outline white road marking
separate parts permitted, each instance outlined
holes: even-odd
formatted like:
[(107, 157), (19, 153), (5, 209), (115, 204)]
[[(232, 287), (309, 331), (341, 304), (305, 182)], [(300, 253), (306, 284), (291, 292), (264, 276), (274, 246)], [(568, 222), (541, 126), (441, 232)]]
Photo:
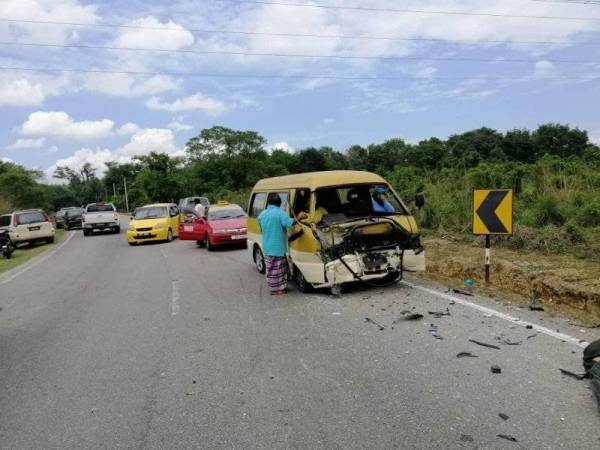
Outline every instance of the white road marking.
[(589, 343), (572, 336), (552, 330), (548, 328), (518, 318), (475, 303), (471, 302), (459, 297), (451, 295), (406, 281), (400, 283), (415, 289), (462, 305), (468, 307), (475, 309), (485, 314), (505, 320), (517, 325), (530, 326), (535, 330), (539, 332), (555, 338), (583, 348), (587, 346)]
[(32, 268), (40, 264), (52, 256), (64, 246), (72, 239), (76, 232), (71, 232), (66, 240), (59, 245), (53, 250), (46, 254), (42, 257), (27, 265), (25, 267), (4, 279), (0, 282), (0, 286), (5, 284), (13, 280), (21, 275), (25, 273)]
[(178, 280), (173, 280), (172, 282), (171, 305), (171, 314), (172, 316), (176, 316), (179, 312), (180, 307), (179, 304), (180, 295), (179, 290), (179, 285), (180, 281)]

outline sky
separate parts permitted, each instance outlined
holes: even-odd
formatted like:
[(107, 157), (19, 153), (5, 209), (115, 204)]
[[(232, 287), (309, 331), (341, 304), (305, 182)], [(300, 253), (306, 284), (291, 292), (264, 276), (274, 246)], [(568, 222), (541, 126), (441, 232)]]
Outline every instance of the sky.
[(212, 125), (257, 131), (267, 139), (269, 148), (295, 149), (326, 145), (343, 150), (355, 144), (366, 145), (395, 137), (414, 142), (433, 136), (444, 137), (483, 126), (499, 129), (534, 128), (541, 123), (558, 122), (587, 130), (593, 140), (600, 141), (600, 71), (600, 5), (560, 0), (193, 0), (101, 0), (1, 0), (0, 5), (0, 159), (44, 171), (49, 182), (57, 165), (78, 169), (88, 161), (102, 173), (108, 161), (124, 162), (154, 150), (183, 156), (186, 141)]

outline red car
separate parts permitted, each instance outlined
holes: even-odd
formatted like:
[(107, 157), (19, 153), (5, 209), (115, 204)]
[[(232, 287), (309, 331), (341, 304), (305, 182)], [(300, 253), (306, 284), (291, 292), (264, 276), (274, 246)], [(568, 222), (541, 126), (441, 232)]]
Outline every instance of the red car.
[(196, 210), (184, 209), (185, 221), (179, 224), (178, 231), (180, 240), (195, 240), (201, 246), (205, 246), (210, 250), (217, 246), (234, 245), (245, 245), (247, 237), (246, 219), (246, 215), (243, 209), (238, 205), (225, 202), (220, 202), (205, 208), (204, 217), (200, 217)]

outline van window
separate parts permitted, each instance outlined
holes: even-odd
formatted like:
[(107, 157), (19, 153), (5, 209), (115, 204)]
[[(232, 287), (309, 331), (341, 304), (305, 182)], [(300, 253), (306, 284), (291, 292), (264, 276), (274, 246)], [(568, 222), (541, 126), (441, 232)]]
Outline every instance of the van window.
[(45, 215), (41, 212), (29, 212), (17, 214), (17, 224), (24, 225), (34, 223), (45, 222), (47, 221)]
[(316, 196), (317, 207), (322, 207), (327, 211), (329, 215), (338, 214), (348, 217), (358, 217), (374, 215), (384, 215), (392, 213), (399, 214), (406, 214), (399, 200), (391, 191), (386, 189), (387, 199), (394, 211), (392, 212), (375, 213), (373, 207), (373, 194), (375, 189), (379, 185), (357, 185), (355, 186), (349, 186), (317, 189)]
[(289, 198), (289, 193), (287, 192), (277, 192), (281, 199), (281, 207), (280, 207), (283, 211), (287, 212), (288, 208)]
[(310, 190), (307, 188), (302, 188), (296, 190), (293, 206), (293, 211), (296, 216), (301, 212), (309, 212), (310, 206)]
[(260, 213), (265, 208), (265, 204), (267, 195), (266, 193), (255, 193), (252, 198), (251, 204), (248, 213), (250, 217), (257, 217)]

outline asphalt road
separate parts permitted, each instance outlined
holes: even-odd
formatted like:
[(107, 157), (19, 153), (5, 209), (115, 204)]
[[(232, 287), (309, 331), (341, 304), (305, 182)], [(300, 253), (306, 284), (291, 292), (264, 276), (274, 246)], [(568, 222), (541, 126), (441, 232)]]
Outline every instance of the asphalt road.
[[(381, 448), (600, 449), (600, 416), (586, 383), (559, 375), (558, 366), (581, 372), (581, 346), (511, 322), (423, 290), (401, 284), (383, 289), (359, 288), (336, 299), (324, 293), (305, 295), (295, 292), (283, 297), (269, 297), (264, 279), (254, 269), (245, 250), (229, 250), (210, 253), (188, 242), (128, 247), (123, 235), (101, 235), (85, 238), (76, 230), (68, 242), (46, 258), (0, 279), (0, 447), (4, 449), (39, 448), (215, 448), (248, 449), (302, 448), (319, 449)], [(589, 341), (599, 336), (558, 321), (471, 298), (467, 299)], [(425, 321), (392, 323), (406, 310), (424, 313)], [(498, 345), (499, 351), (468, 342), (469, 337)], [(433, 319), (426, 311), (445, 311), (448, 307), (452, 316)], [(439, 341), (428, 331), (430, 322), (438, 326)], [(522, 345), (504, 345), (496, 337), (519, 341)], [(478, 358), (456, 358), (462, 350), (476, 354)], [(502, 367), (502, 374), (490, 373), (492, 363)], [(518, 442), (501, 439), (498, 434), (514, 435)], [(386, 327), (383, 332), (366, 317)]]

